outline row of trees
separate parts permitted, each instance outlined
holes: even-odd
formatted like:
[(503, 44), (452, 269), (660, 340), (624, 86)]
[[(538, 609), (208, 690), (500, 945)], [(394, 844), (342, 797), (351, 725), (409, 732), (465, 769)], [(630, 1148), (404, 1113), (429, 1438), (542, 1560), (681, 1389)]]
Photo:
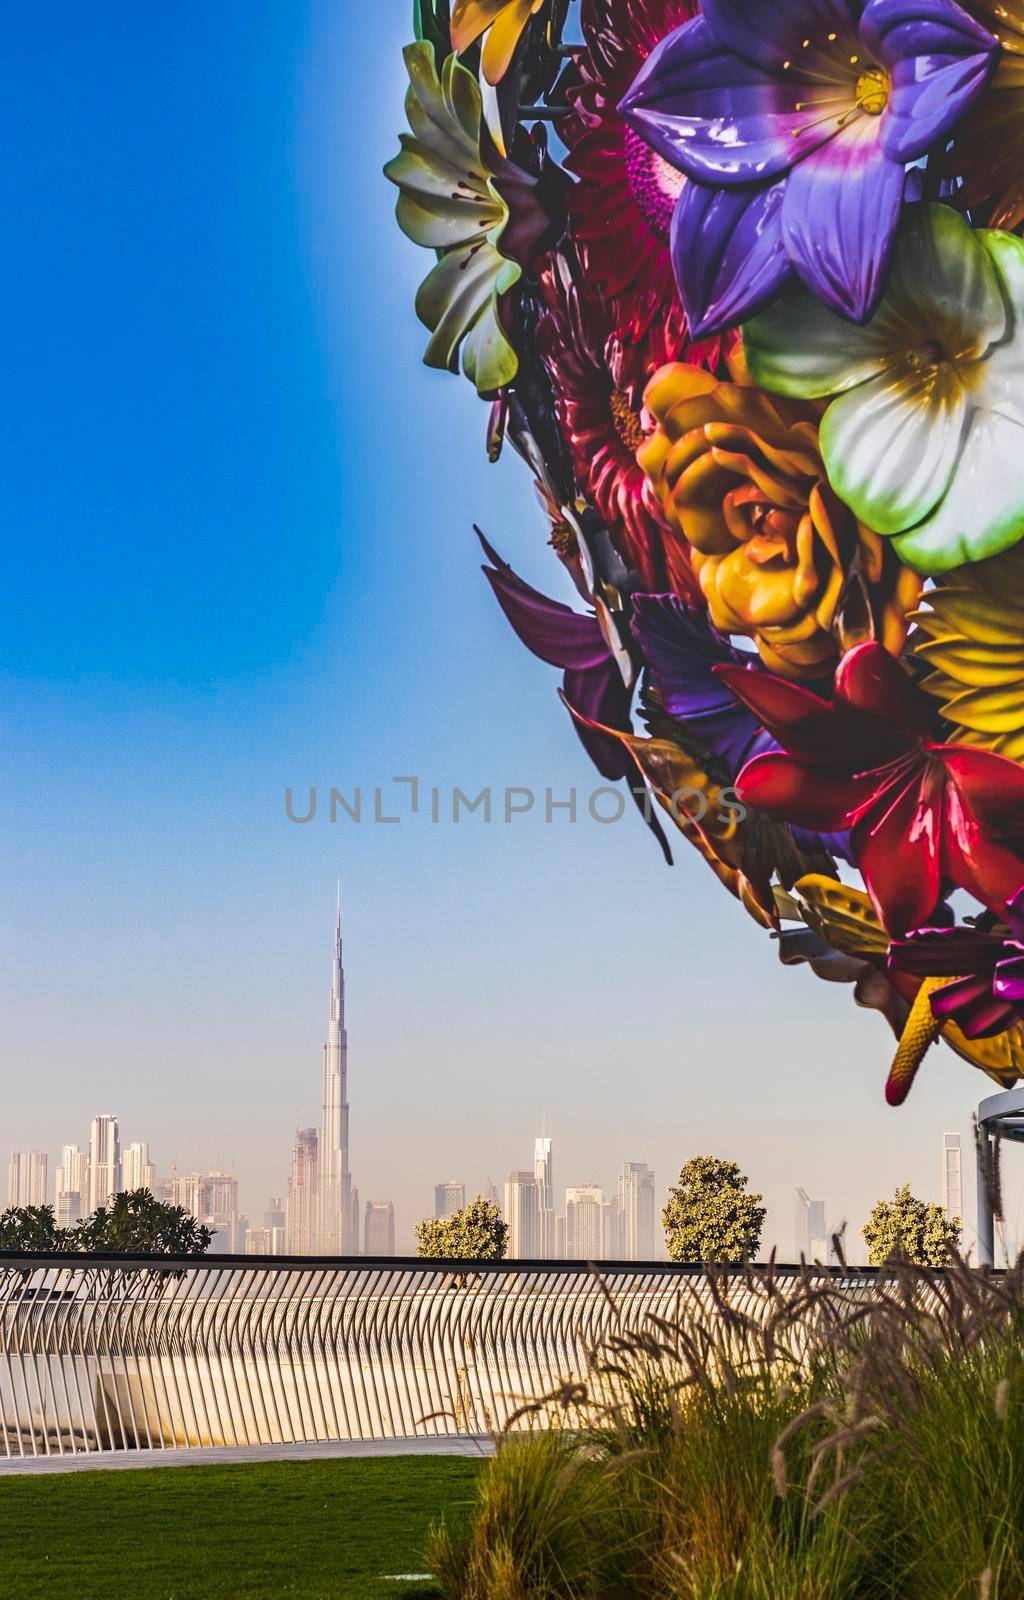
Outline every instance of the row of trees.
[[(743, 1263), (757, 1258), (766, 1213), (762, 1195), (748, 1192), (748, 1179), (735, 1162), (701, 1154), (686, 1161), (661, 1213), (669, 1258), (678, 1263)], [(893, 1200), (877, 1202), (862, 1232), (868, 1247), (868, 1263), (878, 1267), (897, 1257), (922, 1266), (942, 1266), (960, 1246), (961, 1219), (948, 1220), (940, 1206), (917, 1199), (906, 1185), (896, 1190)], [(415, 1228), (419, 1256), (426, 1259), (465, 1260), (499, 1260), (505, 1257), (508, 1229), (497, 1206), (479, 1196), (449, 1218), (424, 1220)]]
[(163, 1255), (205, 1255), (214, 1233), (181, 1208), (158, 1201), (147, 1188), (119, 1192), (88, 1217), (71, 1226), (58, 1225), (52, 1206), (10, 1208), (0, 1214), (0, 1251), (103, 1254), (140, 1253)]

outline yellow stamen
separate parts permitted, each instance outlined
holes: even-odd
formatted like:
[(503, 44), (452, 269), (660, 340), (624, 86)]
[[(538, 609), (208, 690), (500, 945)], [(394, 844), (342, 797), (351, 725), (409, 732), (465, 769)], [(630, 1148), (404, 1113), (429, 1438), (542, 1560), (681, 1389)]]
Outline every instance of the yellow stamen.
[(860, 74), (856, 86), (856, 99), (858, 107), (869, 115), (878, 116), (884, 111), (888, 102), (890, 86), (888, 75), (877, 69), (872, 69)]

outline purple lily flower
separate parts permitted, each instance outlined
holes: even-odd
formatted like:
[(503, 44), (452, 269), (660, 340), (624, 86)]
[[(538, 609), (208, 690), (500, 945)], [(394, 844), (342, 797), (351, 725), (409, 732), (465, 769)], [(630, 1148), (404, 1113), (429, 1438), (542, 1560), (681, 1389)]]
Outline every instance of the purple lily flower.
[[(721, 764), (731, 782), (752, 757), (782, 748), (713, 668), (720, 663), (749, 664), (756, 671), (756, 658), (735, 650), (728, 640), (710, 628), (704, 616), (686, 606), (677, 595), (634, 594), (631, 630), (666, 711), (693, 732)], [(806, 851), (824, 848), (832, 855), (852, 861), (849, 832), (819, 834), (793, 827), (789, 829), (797, 845)]]
[(943, 139), (988, 85), (1001, 49), (996, 39), (950, 0), (732, 0), (703, 0), (703, 13), (672, 32), (652, 51), (619, 108), (638, 136), (687, 177), (674, 212), (669, 249), (693, 338), (703, 338), (747, 319), (775, 297), (795, 274), (830, 308), (857, 324), (871, 319), (884, 290), (904, 193), (905, 169)]
[[(573, 716), (573, 724), (583, 745), (598, 771), (610, 782), (633, 776), (635, 765), (626, 748), (618, 740), (587, 724), (594, 723), (632, 733), (630, 710), (632, 697), (595, 615), (579, 613), (531, 588), (496, 552), (479, 529), (475, 530), (490, 564), (482, 569), (505, 615), (522, 643), (538, 658), (563, 670), (563, 698)], [(631, 792), (670, 866), (673, 860), (665, 835), (653, 810), (631, 784)]]
[(921, 977), (950, 977), (954, 980), (931, 994), (931, 1008), (936, 1019), (955, 1021), (969, 1039), (1001, 1033), (1015, 1021), (1024, 1019), (1024, 886), (1007, 905), (1009, 935), (967, 927), (927, 928), (892, 942), (888, 960), (889, 969)]

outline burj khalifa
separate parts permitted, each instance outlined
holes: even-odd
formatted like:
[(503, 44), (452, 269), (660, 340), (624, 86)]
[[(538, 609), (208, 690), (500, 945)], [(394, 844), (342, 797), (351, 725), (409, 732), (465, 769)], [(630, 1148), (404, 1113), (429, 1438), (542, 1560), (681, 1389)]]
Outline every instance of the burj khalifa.
[(358, 1228), (353, 1215), (353, 1199), (349, 1158), (349, 1108), (347, 1094), (347, 1035), (345, 1025), (345, 999), (339, 886), (332, 966), (329, 1026), (323, 1049), (323, 1108), (318, 1151), (318, 1185), (319, 1195), (317, 1245), (320, 1255), (350, 1255), (358, 1252)]

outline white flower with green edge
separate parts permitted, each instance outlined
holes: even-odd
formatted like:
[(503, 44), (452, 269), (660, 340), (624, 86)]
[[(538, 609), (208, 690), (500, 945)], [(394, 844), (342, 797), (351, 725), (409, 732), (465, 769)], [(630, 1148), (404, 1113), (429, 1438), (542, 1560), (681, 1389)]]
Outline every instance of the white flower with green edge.
[(473, 75), (452, 56), (445, 58), (439, 78), (432, 44), (425, 40), (405, 47), (404, 56), (410, 82), (404, 105), (411, 132), (400, 136), (402, 151), (383, 168), (386, 176), (400, 189), (395, 213), (401, 229), (416, 243), (437, 250), (440, 259), (420, 286), (415, 304), (418, 317), (432, 333), (423, 359), (428, 366), (458, 372), (460, 355), (463, 371), (482, 395), (491, 393), (514, 378), (519, 363), (502, 327), (497, 301), (520, 279), (521, 267), (503, 255), (497, 245), (509, 217), (508, 207), (494, 186), (480, 155), (481, 95)]
[(840, 319), (804, 290), (790, 292), (743, 327), (744, 348), (752, 379), (766, 390), (801, 398), (835, 396), (822, 418), (820, 444), (831, 485), (864, 524), (889, 537), (904, 563), (925, 575), (936, 575), (997, 554), (1024, 538), (1024, 244), (1008, 232), (972, 229), (959, 213), (941, 204), (922, 203), (909, 207), (902, 223), (889, 287), (876, 315), (862, 328)]

